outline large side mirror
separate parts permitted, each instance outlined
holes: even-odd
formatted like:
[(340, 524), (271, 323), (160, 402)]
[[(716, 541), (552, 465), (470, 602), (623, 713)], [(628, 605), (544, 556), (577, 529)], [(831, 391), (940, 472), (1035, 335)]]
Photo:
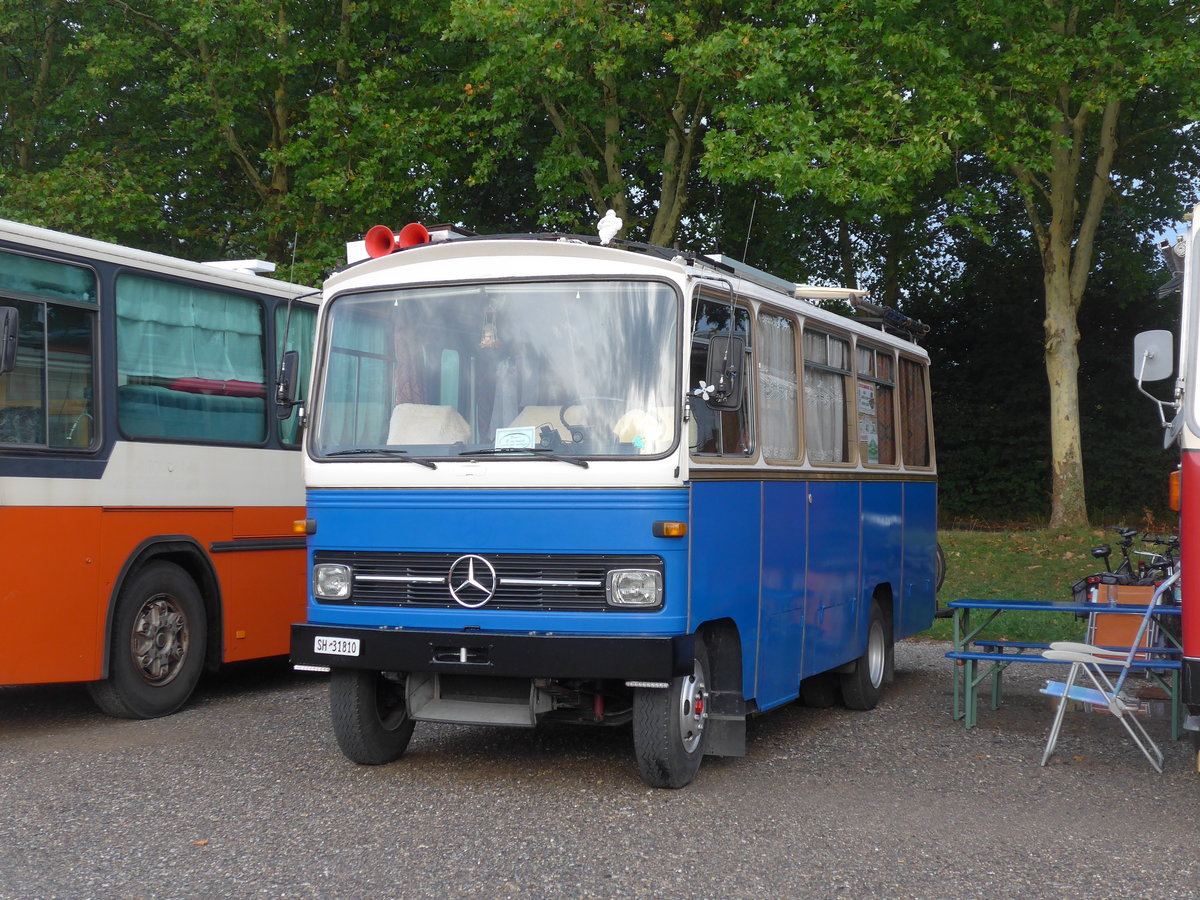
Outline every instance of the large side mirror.
[(19, 327), (19, 318), (17, 309), (13, 307), (0, 307), (0, 375), (11, 372), (15, 366), (18, 343)]
[(715, 335), (710, 340), (706, 368), (706, 383), (712, 386), (712, 392), (704, 398), (707, 405), (713, 409), (733, 411), (739, 409), (742, 403), (743, 391), (745, 344), (744, 338), (725, 335)]
[[(1134, 375), (1139, 392), (1155, 402), (1163, 429), (1163, 444), (1166, 449), (1177, 439), (1183, 427), (1184, 417), (1179, 410), (1178, 398), (1174, 401), (1163, 401), (1156, 398), (1143, 387), (1143, 382), (1163, 380), (1173, 375), (1173, 334), (1166, 330), (1154, 330), (1140, 333), (1134, 337)], [(1168, 422), (1167, 409), (1176, 412)]]
[(1173, 334), (1166, 330), (1154, 330), (1140, 333), (1134, 338), (1134, 377), (1139, 383), (1163, 380), (1171, 376), (1174, 370), (1173, 361)]
[(290, 417), (293, 408), (296, 404), (296, 399), (298, 392), (297, 375), (299, 367), (299, 353), (295, 350), (288, 350), (283, 353), (280, 367), (275, 398), (277, 419), (284, 420)]

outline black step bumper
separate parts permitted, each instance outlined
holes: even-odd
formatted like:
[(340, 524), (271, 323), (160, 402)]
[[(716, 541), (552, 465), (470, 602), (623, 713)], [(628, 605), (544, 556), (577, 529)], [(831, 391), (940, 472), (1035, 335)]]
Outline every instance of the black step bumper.
[[(293, 624), (291, 634), (291, 663), (296, 665), (406, 672), (437, 672), (515, 677), (570, 679), (574, 678), (664, 681), (693, 671), (694, 639), (692, 635), (647, 637), (449, 632), (341, 627), (309, 624)], [(358, 654), (353, 656), (315, 651), (317, 637), (358, 640)]]

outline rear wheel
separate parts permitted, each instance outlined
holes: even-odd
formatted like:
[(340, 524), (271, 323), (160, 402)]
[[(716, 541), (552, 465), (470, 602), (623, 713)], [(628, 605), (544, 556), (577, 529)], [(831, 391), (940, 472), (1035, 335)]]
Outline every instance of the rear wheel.
[(709, 675), (707, 650), (702, 640), (697, 638), (693, 673), (673, 679), (669, 688), (635, 688), (633, 716), (634, 745), (639, 771), (644, 781), (652, 787), (680, 788), (693, 781), (703, 757), (708, 735), (707, 723), (709, 714)]
[(109, 676), (106, 680), (89, 684), (88, 689), (93, 700), (105, 713), (122, 718), (155, 718), (175, 712), (187, 701), (199, 680), (205, 655), (207, 626), (203, 601), (196, 583), (180, 566), (165, 561), (157, 561), (148, 565), (130, 579), (118, 596), (113, 622), (109, 659)]
[(853, 671), (840, 675), (843, 703), (850, 709), (867, 710), (874, 708), (881, 697), (883, 684), (886, 676), (891, 648), (887, 627), (878, 603), (872, 602), (868, 626), (866, 649), (856, 662)]
[(404, 754), (414, 729), (414, 722), (407, 714), (404, 680), (381, 672), (355, 669), (333, 669), (330, 678), (330, 701), (333, 729), (341, 751), (353, 762), (366, 765), (379, 765), (393, 761)]

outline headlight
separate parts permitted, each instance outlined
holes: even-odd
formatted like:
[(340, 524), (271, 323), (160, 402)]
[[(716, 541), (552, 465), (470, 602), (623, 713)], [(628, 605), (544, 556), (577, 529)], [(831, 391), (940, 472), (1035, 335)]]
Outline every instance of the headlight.
[(330, 600), (349, 599), (352, 589), (352, 572), (349, 566), (334, 564), (319, 564), (313, 567), (312, 582), (312, 588), (314, 596), (321, 599)]
[(662, 573), (655, 570), (631, 569), (609, 570), (606, 581), (606, 597), (608, 604), (615, 606), (634, 607), (653, 607), (662, 605), (663, 588)]

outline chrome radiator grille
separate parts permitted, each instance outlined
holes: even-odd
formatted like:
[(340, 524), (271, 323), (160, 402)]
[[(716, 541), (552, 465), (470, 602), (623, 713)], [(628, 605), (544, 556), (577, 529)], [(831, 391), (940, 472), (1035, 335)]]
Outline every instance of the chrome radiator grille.
[[(606, 602), (605, 583), (609, 570), (630, 568), (663, 570), (662, 558), (651, 555), (621, 556), (605, 555), (491, 554), (478, 554), (496, 570), (495, 594), (481, 609), (601, 612), (614, 611)], [(358, 551), (316, 551), (313, 565), (338, 564), (350, 567), (353, 574), (353, 588), (350, 600), (327, 601), (341, 605), (380, 606), (419, 608), (461, 608), (450, 594), (449, 570), (465, 554)]]

